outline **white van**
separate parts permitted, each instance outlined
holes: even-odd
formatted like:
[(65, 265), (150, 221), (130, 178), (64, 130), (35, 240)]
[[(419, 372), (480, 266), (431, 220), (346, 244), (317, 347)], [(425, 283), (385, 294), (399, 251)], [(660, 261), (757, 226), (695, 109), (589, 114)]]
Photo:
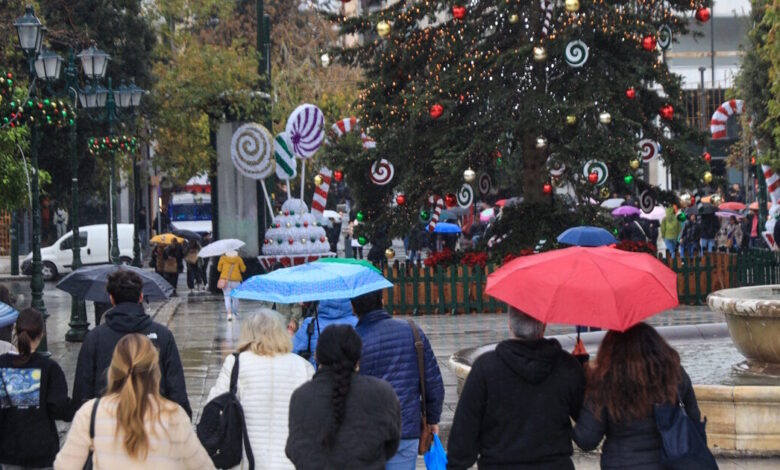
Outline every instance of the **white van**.
[[(108, 224), (79, 227), (79, 234), (81, 250), (80, 255), (83, 266), (107, 264), (110, 262)], [(50, 246), (41, 249), (42, 269), (44, 280), (52, 280), (57, 278), (59, 274), (70, 272), (72, 267), (72, 232), (69, 232)], [(117, 224), (117, 230), (120, 253), (120, 263), (128, 265), (132, 262), (133, 252), (133, 238), (134, 226), (130, 224)], [(32, 275), (32, 252), (24, 258), (22, 266), (22, 274)]]

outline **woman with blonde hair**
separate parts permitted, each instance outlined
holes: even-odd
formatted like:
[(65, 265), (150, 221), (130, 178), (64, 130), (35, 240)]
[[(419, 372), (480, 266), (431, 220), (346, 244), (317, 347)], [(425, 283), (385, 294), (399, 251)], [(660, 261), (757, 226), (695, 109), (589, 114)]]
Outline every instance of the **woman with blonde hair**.
[[(237, 395), (243, 409), (247, 431), (256, 469), (294, 469), (293, 465), (285, 456), (285, 447), (288, 436), (288, 419), (290, 399), (294, 391), (312, 377), (314, 370), (310, 363), (292, 352), (292, 343), (281, 314), (269, 309), (261, 309), (244, 320), (238, 347), (238, 372)], [(231, 373), (235, 363), (235, 356), (231, 354), (226, 359), (216, 382), (208, 397), (208, 401), (229, 391)], [(245, 456), (239, 468), (248, 468), (248, 462)]]
[[(81, 470), (93, 451), (92, 460), (95, 469), (143, 469), (153, 467), (157, 470), (214, 469), (213, 463), (195, 435), (186, 412), (177, 404), (162, 397), (159, 392), (160, 374), (157, 350), (148, 338), (140, 334), (127, 334), (117, 343), (108, 372), (108, 382), (106, 394), (101, 398), (86, 402), (77, 412), (65, 442), (54, 463), (54, 469), (70, 470)], [(90, 430), (93, 413), (94, 417), (94, 438)]]

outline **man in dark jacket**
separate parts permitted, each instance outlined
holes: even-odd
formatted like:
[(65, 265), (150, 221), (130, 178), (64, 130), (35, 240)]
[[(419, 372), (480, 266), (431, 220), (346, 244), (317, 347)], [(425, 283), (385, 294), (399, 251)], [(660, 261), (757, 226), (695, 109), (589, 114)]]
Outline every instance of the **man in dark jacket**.
[(191, 416), (192, 412), (187, 395), (185, 381), (179, 353), (172, 333), (164, 326), (154, 321), (143, 309), (142, 278), (133, 272), (121, 270), (110, 275), (108, 279), (107, 290), (114, 307), (104, 315), (105, 322), (88, 333), (79, 352), (74, 380), (73, 401), (75, 408), (79, 407), (88, 400), (102, 395), (107, 386), (107, 370), (110, 365), (115, 346), (122, 337), (130, 333), (138, 333), (146, 335), (159, 350), (159, 363), (161, 371), (160, 392), (164, 397), (177, 403)]
[(545, 325), (510, 306), (509, 325), (513, 338), (499, 343), (494, 351), (486, 352), (475, 361), (464, 385), (458, 404), (448, 442), (448, 469), (468, 469), (477, 461), (479, 468), (548, 469), (574, 470), (572, 460), (572, 430), (570, 418), (578, 418), (583, 399), (585, 381), (583, 369), (575, 358), (563, 350), (556, 340), (543, 338)]
[[(393, 388), (400, 402), (402, 427), (400, 444), (397, 453), (387, 464), (386, 469), (415, 469), (419, 439), (421, 435), (421, 398), (418, 362), (413, 332), (408, 321), (392, 318), (390, 314), (383, 309), (381, 291), (376, 291), (352, 299), (352, 308), (358, 319), (356, 330), (363, 342), (363, 350), (359, 373), (388, 381)], [(426, 335), (418, 328), (423, 347), (424, 367), (426, 395), (426, 414), (427, 422), (432, 432), (437, 433), (444, 399), (444, 387), (438, 364)]]

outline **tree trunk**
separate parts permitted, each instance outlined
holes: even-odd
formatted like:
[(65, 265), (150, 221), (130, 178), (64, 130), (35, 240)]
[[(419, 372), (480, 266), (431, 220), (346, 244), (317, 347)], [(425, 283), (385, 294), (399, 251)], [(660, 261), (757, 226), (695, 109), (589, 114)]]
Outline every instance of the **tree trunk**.
[(546, 168), (546, 156), (547, 149), (536, 149), (536, 134), (532, 131), (528, 131), (523, 135), (522, 148), (522, 173), (521, 177), (522, 187), (522, 191), (525, 201), (534, 202), (541, 202), (550, 196), (543, 193), (543, 186), (549, 179)]

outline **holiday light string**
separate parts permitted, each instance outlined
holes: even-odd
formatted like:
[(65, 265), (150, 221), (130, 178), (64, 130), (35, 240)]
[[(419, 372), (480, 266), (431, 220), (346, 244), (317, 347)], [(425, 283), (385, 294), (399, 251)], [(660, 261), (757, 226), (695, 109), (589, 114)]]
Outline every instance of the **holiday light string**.
[(109, 155), (117, 152), (126, 154), (135, 153), (137, 150), (137, 137), (122, 135), (119, 136), (90, 137), (88, 140), (88, 147), (90, 155)]

